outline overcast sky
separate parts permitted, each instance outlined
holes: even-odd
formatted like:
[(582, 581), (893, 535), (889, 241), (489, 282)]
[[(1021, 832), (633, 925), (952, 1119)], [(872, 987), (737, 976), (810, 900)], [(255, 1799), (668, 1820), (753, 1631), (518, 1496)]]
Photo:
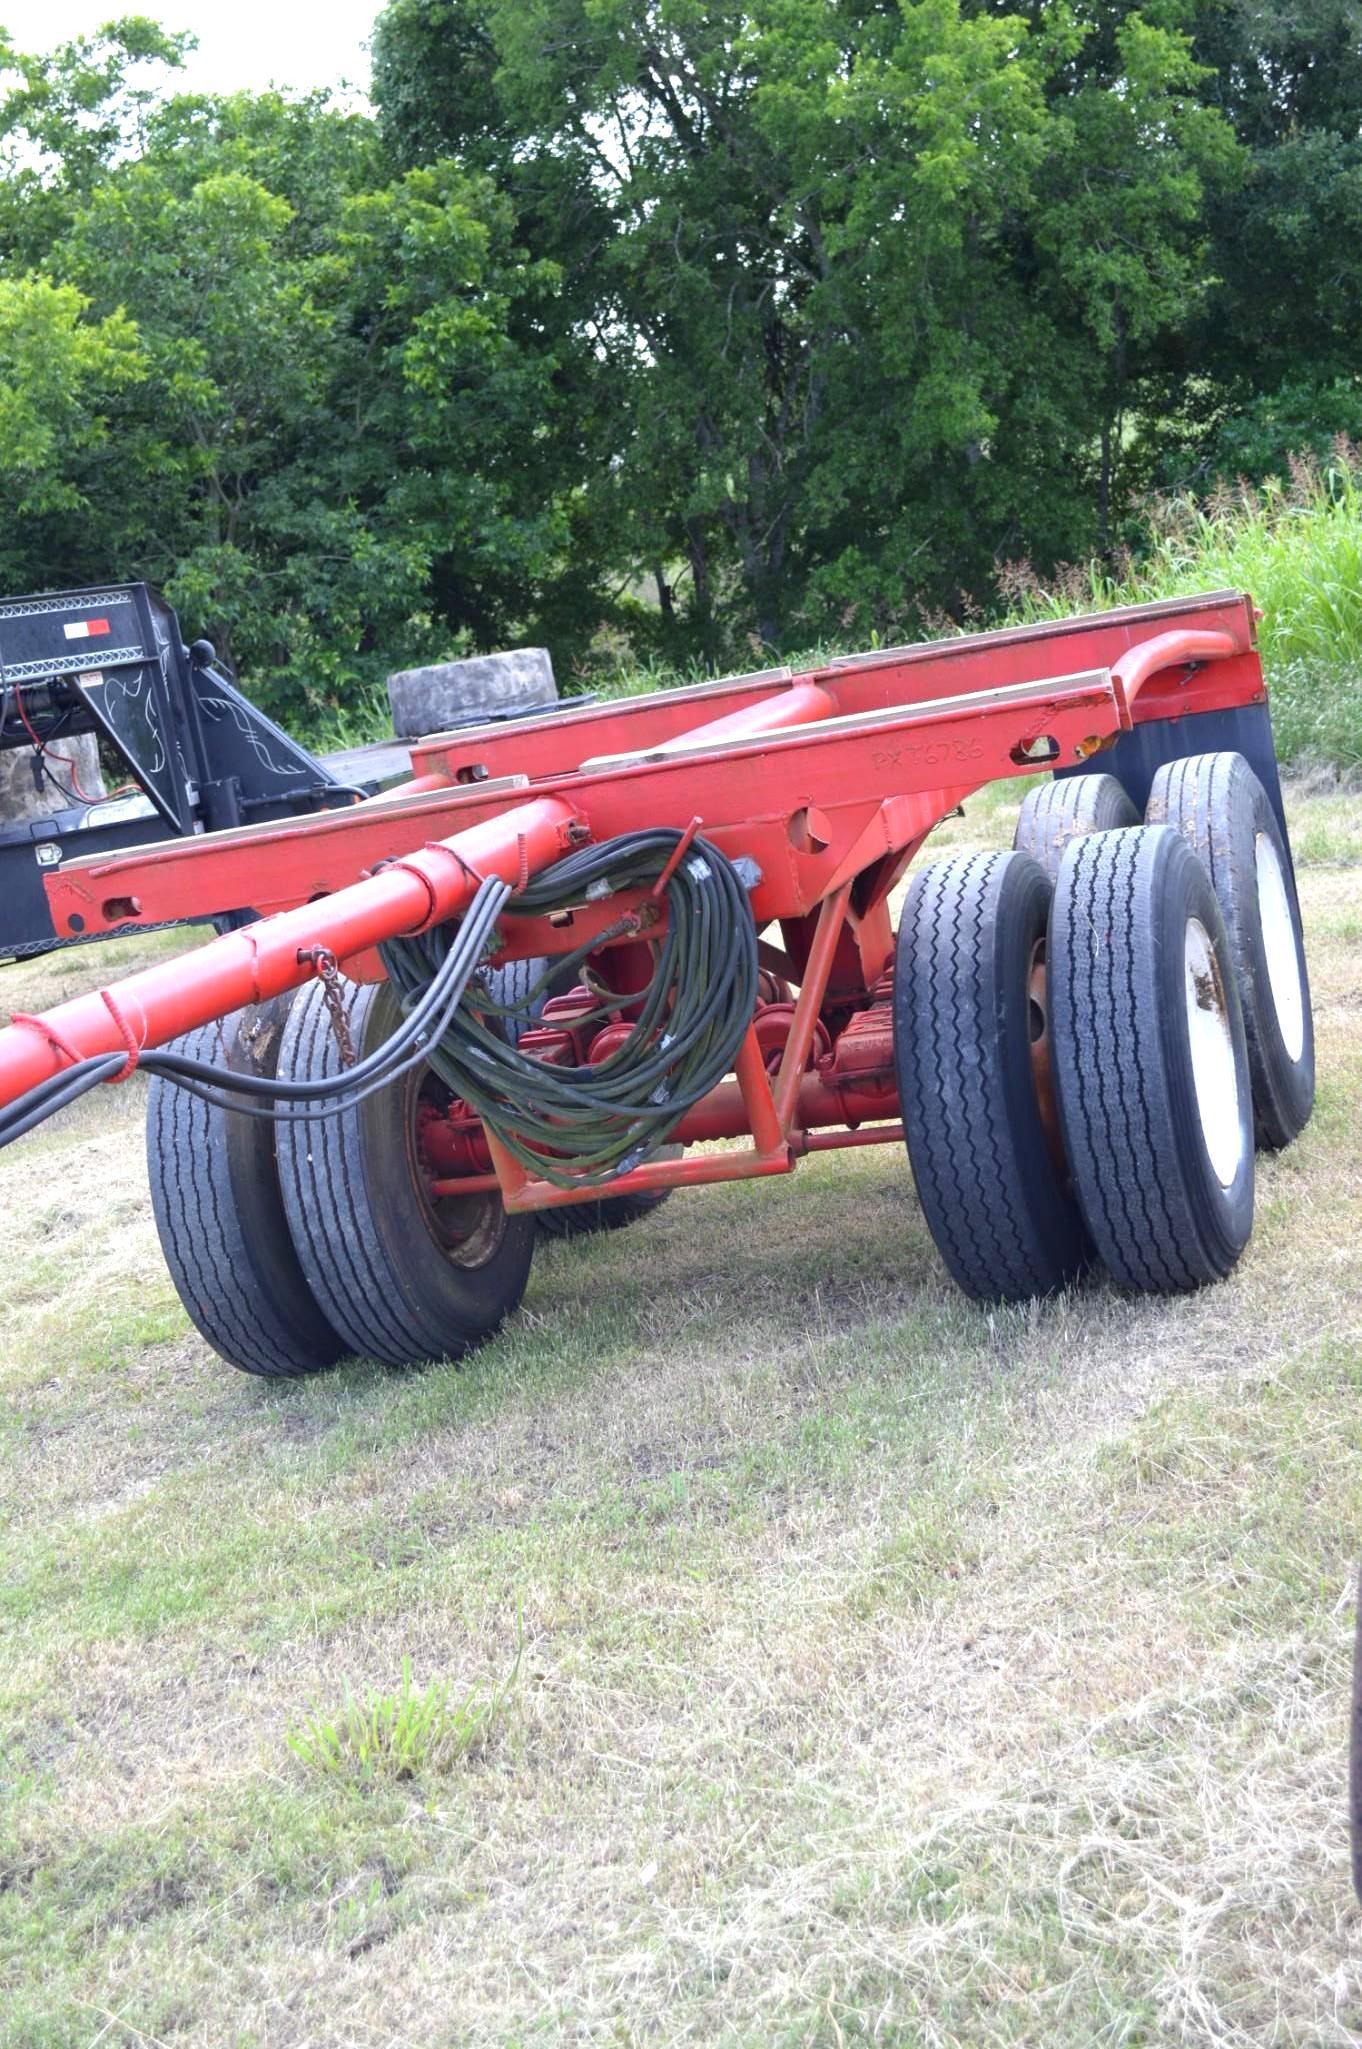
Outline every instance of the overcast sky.
[(299, 5), (289, 0), (162, 0), (27, 0), (0, 0), (0, 19), (19, 49), (42, 52), (121, 15), (146, 14), (170, 30), (191, 30), (200, 45), (180, 75), (186, 90), (221, 91), (261, 87), (273, 83), (300, 89), (335, 85), (344, 80), (365, 92), (369, 83), (368, 36), (383, 0), (320, 0), (320, 4)]

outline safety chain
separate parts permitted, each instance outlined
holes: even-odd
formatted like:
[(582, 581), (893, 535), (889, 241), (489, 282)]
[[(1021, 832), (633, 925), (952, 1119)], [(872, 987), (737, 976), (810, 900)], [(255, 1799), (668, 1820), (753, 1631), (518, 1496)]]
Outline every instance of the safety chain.
[(329, 948), (319, 946), (308, 949), (300, 949), (298, 955), (300, 963), (309, 962), (313, 965), (322, 989), (322, 998), (328, 1013), (343, 1068), (352, 1068), (356, 1063), (356, 1055), (339, 978), (336, 957)]

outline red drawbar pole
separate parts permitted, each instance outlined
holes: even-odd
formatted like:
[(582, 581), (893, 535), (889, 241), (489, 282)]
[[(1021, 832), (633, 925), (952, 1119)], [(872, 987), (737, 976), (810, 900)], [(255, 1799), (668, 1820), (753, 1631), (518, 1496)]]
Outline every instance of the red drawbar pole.
[(113, 1008), (98, 990), (57, 1006), (41, 1018), (0, 1029), (0, 1103), (10, 1103), (69, 1064), (64, 1049), (83, 1057), (128, 1049), (123, 1020), (138, 1048), (160, 1045), (195, 1027), (302, 984), (314, 971), (299, 952), (323, 945), (342, 961), (383, 941), (421, 930), (459, 913), (489, 874), (512, 883), (550, 864), (567, 849), (569, 828), (579, 820), (573, 805), (547, 796), (426, 846), (345, 889), (216, 939), (198, 951), (144, 970), (120, 983)]

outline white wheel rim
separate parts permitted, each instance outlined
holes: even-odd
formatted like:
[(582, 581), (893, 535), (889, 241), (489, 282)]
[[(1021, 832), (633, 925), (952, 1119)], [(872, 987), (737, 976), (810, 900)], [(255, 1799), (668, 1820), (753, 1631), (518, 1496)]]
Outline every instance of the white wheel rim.
[(1304, 1049), (1305, 1027), (1304, 1000), (1299, 949), (1283, 867), (1274, 842), (1266, 831), (1256, 834), (1256, 871), (1259, 913), (1270, 991), (1278, 1027), (1287, 1056), (1293, 1064), (1299, 1061)]
[(1213, 1170), (1222, 1187), (1229, 1188), (1238, 1173), (1245, 1152), (1234, 1042), (1225, 991), (1210, 934), (1195, 916), (1186, 923), (1184, 950), (1184, 988), (1193, 1082), (1203, 1140)]

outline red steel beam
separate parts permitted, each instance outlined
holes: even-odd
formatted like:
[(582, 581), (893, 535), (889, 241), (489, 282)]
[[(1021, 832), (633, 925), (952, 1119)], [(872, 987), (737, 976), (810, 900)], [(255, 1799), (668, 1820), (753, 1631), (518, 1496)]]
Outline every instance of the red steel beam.
[[(187, 956), (132, 976), (115, 997), (103, 990), (0, 1033), (0, 1102), (58, 1071), (67, 1058), (153, 1044), (308, 979), (298, 951), (320, 944), (349, 959), (386, 939), (458, 913), (473, 891), (470, 869), (517, 879), (565, 851), (568, 826), (586, 819), (595, 838), (702, 817), (706, 834), (731, 853), (752, 853), (765, 871), (752, 905), (759, 921), (805, 913), (861, 866), (865, 852), (907, 856), (944, 811), (982, 784), (1033, 766), (1032, 736), (1048, 736), (1054, 760), (1078, 760), (1131, 724), (1131, 700), (1177, 669), (1212, 661), (1223, 674), (1221, 687), (1195, 673), (1176, 706), (1180, 712), (1262, 697), (1250, 602), (1239, 594), (1216, 597), (844, 662), (804, 679), (747, 679), (742, 689), (646, 699), (642, 725), (626, 710), (623, 728), (585, 713), (591, 732), (661, 744), (654, 760), (606, 761), (550, 776), (530, 796), (520, 775), (496, 788), (471, 786), (286, 824), (67, 864), (45, 883), (59, 932), (190, 916), (219, 905), (297, 906)], [(1103, 652), (1111, 666), (1062, 677), (999, 677), (989, 665), (1020, 657), (1033, 669), (1055, 641), (1070, 655)], [(453, 742), (415, 761), (423, 774), (457, 773)], [(676, 730), (697, 696), (721, 711), (703, 727)], [(771, 1123), (758, 1091), (747, 1108), (764, 1125), (758, 1151), (770, 1151)], [(582, 748), (569, 716), (554, 743)], [(431, 825), (445, 830), (414, 854), (410, 842)], [(790, 1074), (781, 1075), (781, 1109), (790, 1112)], [(946, 697), (929, 695), (945, 681), (967, 684)], [(794, 832), (818, 806), (818, 831)]]
[[(797, 1162), (789, 1145), (774, 1152), (766, 1153), (751, 1149), (715, 1155), (693, 1156), (672, 1161), (653, 1160), (601, 1186), (564, 1189), (546, 1181), (525, 1180), (504, 1194), (505, 1207), (512, 1214), (566, 1206), (623, 1193), (649, 1191), (790, 1173)], [(465, 1192), (456, 1183), (451, 1192)], [(440, 1192), (438, 1183), (433, 1192)]]
[(826, 992), (836, 950), (845, 921), (852, 885), (849, 880), (826, 899), (821, 907), (799, 993), (789, 1035), (781, 1059), (775, 1091), (775, 1109), (780, 1123), (787, 1135), (792, 1130), (801, 1087), (816, 1024)]
[[(794, 1105), (796, 1123), (807, 1131), (836, 1126), (852, 1127), (898, 1116), (897, 1090), (889, 1076), (868, 1076), (853, 1083), (831, 1084), (812, 1071), (802, 1075)], [(735, 1082), (724, 1081), (686, 1113), (671, 1136), (674, 1141), (688, 1145), (743, 1136), (750, 1130), (740, 1089)], [(801, 1138), (795, 1133), (791, 1141), (799, 1147)]]
[[(799, 724), (637, 764), (578, 771), (533, 786), (537, 795), (557, 794), (588, 817), (596, 840), (660, 826), (684, 829), (698, 813), (704, 834), (730, 855), (750, 854), (764, 872), (752, 903), (758, 922), (802, 914), (824, 899), (841, 863), (880, 815), (881, 826), (873, 858), (916, 844), (938, 819), (985, 782), (1026, 773), (1038, 764), (1019, 750), (1038, 733), (1053, 736), (1063, 761), (1074, 762), (1124, 729), (1122, 707), (1106, 670), (1026, 686)], [(398, 806), (363, 805), (279, 828), (253, 828), (65, 864), (45, 881), (57, 931), (111, 929), (137, 915), (149, 924), (201, 914), (205, 906), (248, 904), (265, 911), (344, 884), (392, 849), (395, 834), (495, 817), (528, 794), (522, 789), (481, 796), (475, 786), (413, 799), (409, 816)], [(815, 841), (790, 834), (793, 813), (813, 803), (832, 830)]]
[[(785, 698), (796, 684), (813, 682), (831, 692), (843, 713), (911, 704), (949, 694), (1030, 684), (1053, 673), (1112, 667), (1125, 653), (1174, 626), (1223, 632), (1231, 638), (1238, 657), (1227, 703), (1263, 696), (1255, 648), (1255, 615), (1251, 599), (1241, 592), (1223, 591), (837, 658), (824, 668), (796, 678), (787, 667), (534, 718), (431, 737), (412, 748), (413, 765), (465, 784), (512, 770), (537, 778), (572, 773), (591, 754), (650, 751), (684, 736), (700, 717), (716, 722), (744, 708)], [(1197, 709), (1221, 708), (1203, 678)]]
[[(526, 779), (590, 810), (596, 837), (703, 817), (705, 832), (727, 851), (752, 853), (768, 874), (753, 906), (760, 919), (802, 914), (825, 896), (865, 832), (893, 817), (895, 843), (879, 852), (911, 851), (940, 815), (982, 784), (1035, 766), (1017, 755), (1018, 741), (1049, 733), (1068, 762), (1115, 736), (1137, 718), (1259, 701), (1263, 693), (1251, 602), (1241, 594), (1224, 594), (845, 660), (811, 676), (743, 679), (515, 725), (515, 733), (450, 736), (412, 754), (425, 794), (297, 821), (66, 863), (44, 879), (56, 931), (94, 933), (141, 919), (150, 924), (246, 903), (266, 912), (338, 888), (433, 825), (442, 836), (524, 802)], [(793, 809), (813, 802), (832, 817), (837, 836), (822, 850), (787, 846), (786, 831)], [(1059, 654), (1099, 664), (1082, 674), (1044, 675)], [(591, 743), (629, 748), (625, 761), (603, 753), (582, 764)], [(488, 770), (515, 764), (519, 774), (488, 779)], [(699, 727), (692, 725), (699, 705), (718, 714)], [(428, 778), (442, 772), (450, 781), (431, 792)], [(1213, 665), (1186, 678), (1188, 661)]]
[(744, 1129), (751, 1132), (756, 1152), (764, 1157), (786, 1151), (786, 1128), (773, 1097), (754, 1023), (750, 1023), (735, 1060), (734, 1070), (745, 1113)]
[(841, 1131), (827, 1130), (802, 1133), (795, 1141), (797, 1149), (809, 1152), (838, 1150), (873, 1145), (904, 1142), (905, 1134), (902, 1122), (896, 1119), (890, 1122)]

